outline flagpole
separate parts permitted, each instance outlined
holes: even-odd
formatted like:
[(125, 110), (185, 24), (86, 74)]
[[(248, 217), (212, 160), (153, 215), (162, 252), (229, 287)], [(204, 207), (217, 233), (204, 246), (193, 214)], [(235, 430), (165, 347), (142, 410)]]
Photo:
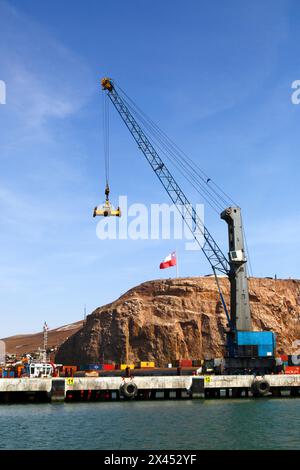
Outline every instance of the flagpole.
[(179, 273), (178, 260), (178, 254), (176, 250), (176, 275), (177, 279), (179, 277)]

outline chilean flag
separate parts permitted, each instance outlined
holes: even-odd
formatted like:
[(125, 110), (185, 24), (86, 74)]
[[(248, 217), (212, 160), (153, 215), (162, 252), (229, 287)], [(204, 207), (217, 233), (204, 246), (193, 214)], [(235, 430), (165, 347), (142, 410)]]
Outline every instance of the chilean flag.
[(176, 266), (177, 261), (176, 258), (176, 252), (173, 252), (167, 256), (161, 264), (160, 262), (160, 269), (163, 269), (171, 267)]

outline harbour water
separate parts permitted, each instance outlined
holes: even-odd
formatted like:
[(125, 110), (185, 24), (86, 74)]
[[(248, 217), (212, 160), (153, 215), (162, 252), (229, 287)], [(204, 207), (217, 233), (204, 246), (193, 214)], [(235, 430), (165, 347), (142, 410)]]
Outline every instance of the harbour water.
[(60, 404), (0, 405), (0, 449), (147, 449), (176, 450), (185, 449), (189, 450), (202, 449), (300, 449), (300, 398), (247, 399), (232, 400), (154, 401)]

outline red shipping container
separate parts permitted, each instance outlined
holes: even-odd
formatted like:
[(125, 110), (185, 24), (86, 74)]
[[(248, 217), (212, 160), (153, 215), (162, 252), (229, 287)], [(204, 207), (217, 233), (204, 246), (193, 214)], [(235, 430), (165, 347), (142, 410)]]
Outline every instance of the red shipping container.
[(182, 359), (178, 361), (178, 365), (181, 367), (192, 367), (192, 360), (186, 359)]
[(280, 355), (280, 357), (283, 362), (287, 362), (288, 360), (288, 355), (284, 354)]
[(103, 364), (103, 370), (115, 370), (115, 365), (113, 364)]
[(285, 369), (285, 374), (300, 374), (300, 366), (286, 366)]

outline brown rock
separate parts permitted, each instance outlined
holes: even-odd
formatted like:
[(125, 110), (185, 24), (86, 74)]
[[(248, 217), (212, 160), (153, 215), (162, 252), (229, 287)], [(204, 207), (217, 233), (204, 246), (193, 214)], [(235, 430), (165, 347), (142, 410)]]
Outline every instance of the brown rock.
[[(146, 282), (130, 290), (114, 302), (99, 308), (89, 315), (83, 328), (65, 341), (58, 350), (56, 361), (68, 364), (84, 364), (112, 360), (118, 363), (136, 363), (141, 360), (154, 361), (157, 366), (163, 366), (180, 358), (198, 359), (224, 356), (226, 317), (221, 304), (214, 277), (203, 278), (185, 278), (161, 280)], [(294, 353), (292, 342), (300, 338), (300, 281), (251, 278), (249, 289), (254, 330), (273, 330), (277, 335), (277, 353)], [(229, 284), (227, 278), (220, 278), (220, 282), (227, 304), (229, 303)]]

